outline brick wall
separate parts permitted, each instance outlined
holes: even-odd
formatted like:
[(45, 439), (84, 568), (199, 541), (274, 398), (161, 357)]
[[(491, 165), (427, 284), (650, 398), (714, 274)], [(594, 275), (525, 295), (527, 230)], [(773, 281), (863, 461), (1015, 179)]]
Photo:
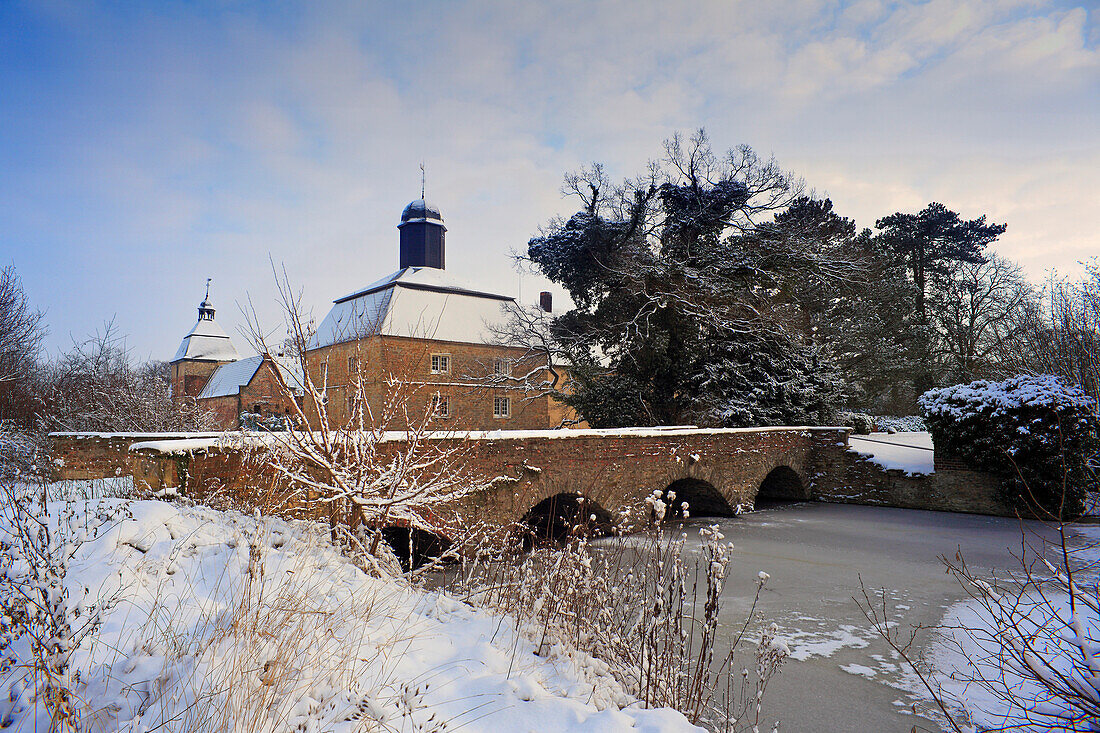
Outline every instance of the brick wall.
[[(764, 480), (775, 467), (787, 466), (802, 478), (809, 499), (808, 473), (812, 465), (815, 431), (800, 429), (773, 429), (756, 431), (545, 431), (469, 439), (457, 436), (432, 441), (433, 445), (458, 452), (471, 481), (489, 483), (490, 487), (440, 511), (456, 513), (468, 521), (481, 521), (503, 526), (512, 523), (544, 499), (563, 493), (584, 495), (611, 514), (638, 517), (645, 511), (645, 500), (654, 490), (661, 491), (680, 479), (691, 478), (712, 486), (733, 507), (751, 504)], [(251, 460), (234, 450), (210, 450), (176, 455), (138, 454), (143, 467), (139, 478), (158, 490), (167, 479), (194, 498), (231, 497), (246, 504), (276, 501), (287, 492), (279, 486), (264, 456)], [(382, 457), (404, 450), (404, 442), (395, 441), (379, 446)], [(843, 436), (843, 430), (825, 430), (834, 442)], [(309, 506), (295, 505), (304, 512), (310, 512)]]
[(55, 433), (50, 435), (51, 457), (53, 464), (52, 475), (55, 480), (81, 480), (105, 478), (132, 474), (131, 457), (128, 449), (132, 443), (149, 440), (163, 440), (173, 434), (153, 434), (125, 433), (114, 434), (92, 433)]
[[(390, 336), (376, 336), (356, 341), (338, 344), (311, 351), (308, 357), (310, 377), (316, 385), (326, 384), (328, 395), (327, 411), (331, 425), (344, 425), (349, 421), (348, 399), (357, 380), (361, 381), (372, 414), (379, 423), (393, 397), (392, 377), (402, 383), (414, 424), (420, 420), (430, 401), (437, 393), (448, 401), (449, 415), (438, 419), (437, 426), (442, 430), (544, 429), (559, 426), (567, 408), (546, 395), (533, 397), (518, 387), (489, 385), (496, 360), (507, 360), (515, 377), (534, 371), (538, 372), (537, 380), (542, 380), (545, 370), (521, 348)], [(389, 415), (385, 425), (389, 429), (402, 430), (408, 428), (402, 412)], [(494, 416), (494, 400), (497, 396), (509, 398), (509, 417)], [(432, 354), (447, 356), (448, 372), (438, 373), (432, 371)]]
[[(777, 428), (752, 430), (545, 431), (450, 437), (430, 441), (433, 445), (458, 452), (470, 480), (487, 484), (487, 488), (439, 510), (466, 520), (505, 526), (517, 520), (544, 499), (560, 494), (581, 494), (614, 516), (638, 519), (644, 514), (646, 497), (681, 479), (694, 479), (712, 487), (732, 506), (753, 504), (764, 480), (777, 468), (787, 467), (798, 476), (807, 500), (1000, 515), (1012, 515), (997, 499), (998, 482), (993, 476), (972, 471), (946, 470), (927, 476), (908, 476), (899, 471), (887, 471), (847, 448), (848, 428)], [(153, 489), (177, 487), (197, 501), (229, 500), (239, 506), (283, 507), (301, 515), (323, 520), (334, 513), (349, 522), (348, 509), (316, 501), (316, 496), (293, 491), (277, 479), (268, 456), (229, 449), (170, 453), (171, 441), (165, 441), (167, 454), (145, 451), (132, 453), (129, 464), (137, 482)], [(55, 443), (59, 452), (88, 452), (77, 467), (92, 466), (99, 474), (126, 463), (124, 449), (135, 437), (102, 439), (62, 438)], [(378, 447), (383, 460), (405, 449), (403, 441), (390, 441)]]
[(213, 373), (223, 362), (184, 360), (171, 364), (172, 372), (171, 386), (174, 398), (179, 399), (186, 397), (197, 397)]
[(898, 507), (903, 508), (1010, 516), (1015, 515), (999, 498), (1000, 481), (991, 474), (968, 470), (960, 464), (935, 462), (935, 472), (928, 475), (909, 475), (899, 470), (886, 470), (865, 456), (848, 450), (846, 445), (821, 445), (816, 453), (813, 483), (814, 498), (821, 501)]

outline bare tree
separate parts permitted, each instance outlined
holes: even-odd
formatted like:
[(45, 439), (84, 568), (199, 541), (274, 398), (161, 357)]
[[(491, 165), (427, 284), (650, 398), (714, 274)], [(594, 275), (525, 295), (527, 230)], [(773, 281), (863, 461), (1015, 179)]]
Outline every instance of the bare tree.
[[(524, 400), (549, 399), (567, 403), (569, 353), (551, 327), (555, 316), (538, 306), (523, 306), (518, 304), (507, 309), (506, 317), (499, 323), (486, 324), (493, 344), (522, 350), (509, 357), (493, 357), (493, 363), (478, 363), (479, 373), (468, 375), (469, 379), (476, 380), (484, 389), (504, 388), (523, 395)], [(560, 427), (577, 424), (584, 420), (571, 410), (565, 410)]]
[(998, 357), (1007, 350), (1012, 350), (1026, 324), (1022, 316), (1033, 301), (1034, 293), (1018, 265), (995, 254), (982, 261), (960, 260), (949, 265), (940, 285), (936, 288), (930, 316), (938, 337), (938, 349), (947, 371), (956, 382), (964, 383), (996, 375)]
[(1076, 384), (1100, 405), (1100, 260), (1094, 259), (1086, 264), (1085, 277), (1077, 281), (1062, 279), (1052, 276), (1045, 285), (1041, 301), (1030, 304), (1019, 316), (1022, 325), (1016, 330), (1015, 340), (1004, 343), (1000, 357), (1006, 369), (1016, 373), (1055, 374), (1069, 384)]
[(43, 313), (31, 308), (14, 265), (9, 265), (0, 270), (0, 420), (11, 420), (28, 429), (33, 421), (35, 403), (35, 380), (42, 341), (46, 333)]
[(72, 349), (43, 368), (41, 379), (43, 408), (39, 416), (41, 424), (50, 430), (73, 431), (144, 431), (149, 432), (210, 429), (214, 423), (209, 412), (190, 400), (173, 400), (167, 363), (153, 361), (135, 365), (112, 320), (91, 338), (74, 344)]

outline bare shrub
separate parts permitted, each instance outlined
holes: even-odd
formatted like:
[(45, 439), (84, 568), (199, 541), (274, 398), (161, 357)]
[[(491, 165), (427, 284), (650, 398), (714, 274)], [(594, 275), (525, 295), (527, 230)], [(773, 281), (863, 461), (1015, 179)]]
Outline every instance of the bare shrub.
[(861, 598), (854, 599), (877, 633), (910, 665), (954, 732), (971, 733), (977, 730), (970, 718), (975, 713), (997, 720), (996, 731), (1100, 731), (1100, 585), (1095, 564), (1088, 556), (1096, 547), (1074, 548), (1070, 541), (1070, 523), (1059, 521), (1041, 524), (1042, 530), (1021, 526), (1021, 543), (1013, 568), (991, 578), (973, 570), (960, 550), (941, 559), (971, 600), (943, 625), (935, 628), (941, 642), (966, 662), (949, 670), (935, 668), (936, 660), (919, 658), (913, 648), (920, 626), (905, 633), (889, 620), (885, 590), (874, 599), (864, 587)]
[[(7, 700), (0, 701), (0, 727), (10, 726), (22, 715), (48, 724), (50, 731), (80, 730), (79, 700), (73, 695), (80, 678), (71, 665), (71, 655), (86, 636), (94, 635), (100, 623), (100, 611), (114, 600), (109, 597), (92, 600), (70, 599), (65, 581), (70, 561), (88, 535), (86, 527), (82, 527), (70, 503), (45, 503), (46, 490), (43, 481), (28, 484), (0, 477), (0, 574), (5, 582), (0, 583), (0, 680), (8, 691)], [(97, 507), (101, 519), (117, 511), (107, 507)]]

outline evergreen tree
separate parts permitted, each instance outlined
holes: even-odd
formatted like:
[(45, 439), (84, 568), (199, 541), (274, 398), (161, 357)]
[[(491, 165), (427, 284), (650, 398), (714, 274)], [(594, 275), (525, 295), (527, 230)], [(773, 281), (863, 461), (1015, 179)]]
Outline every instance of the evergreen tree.
[(985, 260), (983, 249), (1007, 229), (1005, 224), (987, 224), (985, 216), (966, 221), (940, 203), (931, 203), (918, 214), (896, 213), (878, 220), (876, 224), (884, 245), (905, 261), (916, 288), (916, 310), (922, 322), (928, 323), (926, 302), (933, 276), (945, 274), (952, 263), (964, 262), (977, 264)]
[(915, 396), (950, 380), (949, 367), (942, 358), (941, 335), (937, 331), (928, 305), (942, 309), (952, 279), (963, 264), (978, 265), (987, 261), (983, 250), (1006, 230), (1006, 225), (987, 223), (984, 215), (972, 220), (965, 220), (942, 204), (933, 202), (916, 214), (898, 212), (877, 221), (876, 226), (880, 231), (878, 238), (881, 249), (904, 265), (914, 287), (914, 310), (917, 322), (917, 338), (911, 342), (910, 350), (913, 367), (908, 380)]
[(583, 209), (565, 221), (553, 222), (528, 244), (528, 258), (540, 272), (567, 288), (576, 307), (553, 322), (553, 334), (572, 362), (573, 392), (565, 398), (595, 427), (696, 423), (708, 425), (796, 424), (826, 421), (840, 394), (838, 376), (824, 351), (814, 342), (799, 281), (819, 283), (822, 289), (844, 278), (843, 266), (813, 246), (813, 232), (795, 233), (793, 224), (781, 230), (767, 230), (756, 223), (798, 201), (801, 185), (772, 161), (760, 161), (747, 146), (716, 157), (702, 132), (685, 144), (679, 137), (667, 142), (664, 161), (652, 165), (646, 175), (612, 187), (598, 166), (566, 178), (567, 190), (581, 197)]

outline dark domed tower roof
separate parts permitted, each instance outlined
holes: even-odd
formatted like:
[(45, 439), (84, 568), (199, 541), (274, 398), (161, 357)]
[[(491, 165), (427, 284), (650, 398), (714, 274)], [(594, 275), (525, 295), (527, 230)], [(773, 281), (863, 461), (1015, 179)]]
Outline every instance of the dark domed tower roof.
[(418, 199), (408, 204), (403, 211), (401, 217), (401, 224), (419, 222), (427, 222), (443, 226), (443, 220), (439, 208), (423, 199)]
[(401, 215), (401, 222), (398, 226), (400, 233), (400, 247), (399, 264), (400, 268), (413, 267), (430, 267), (440, 269), (445, 269), (445, 234), (447, 230), (438, 207), (430, 204), (422, 198), (408, 203)]

